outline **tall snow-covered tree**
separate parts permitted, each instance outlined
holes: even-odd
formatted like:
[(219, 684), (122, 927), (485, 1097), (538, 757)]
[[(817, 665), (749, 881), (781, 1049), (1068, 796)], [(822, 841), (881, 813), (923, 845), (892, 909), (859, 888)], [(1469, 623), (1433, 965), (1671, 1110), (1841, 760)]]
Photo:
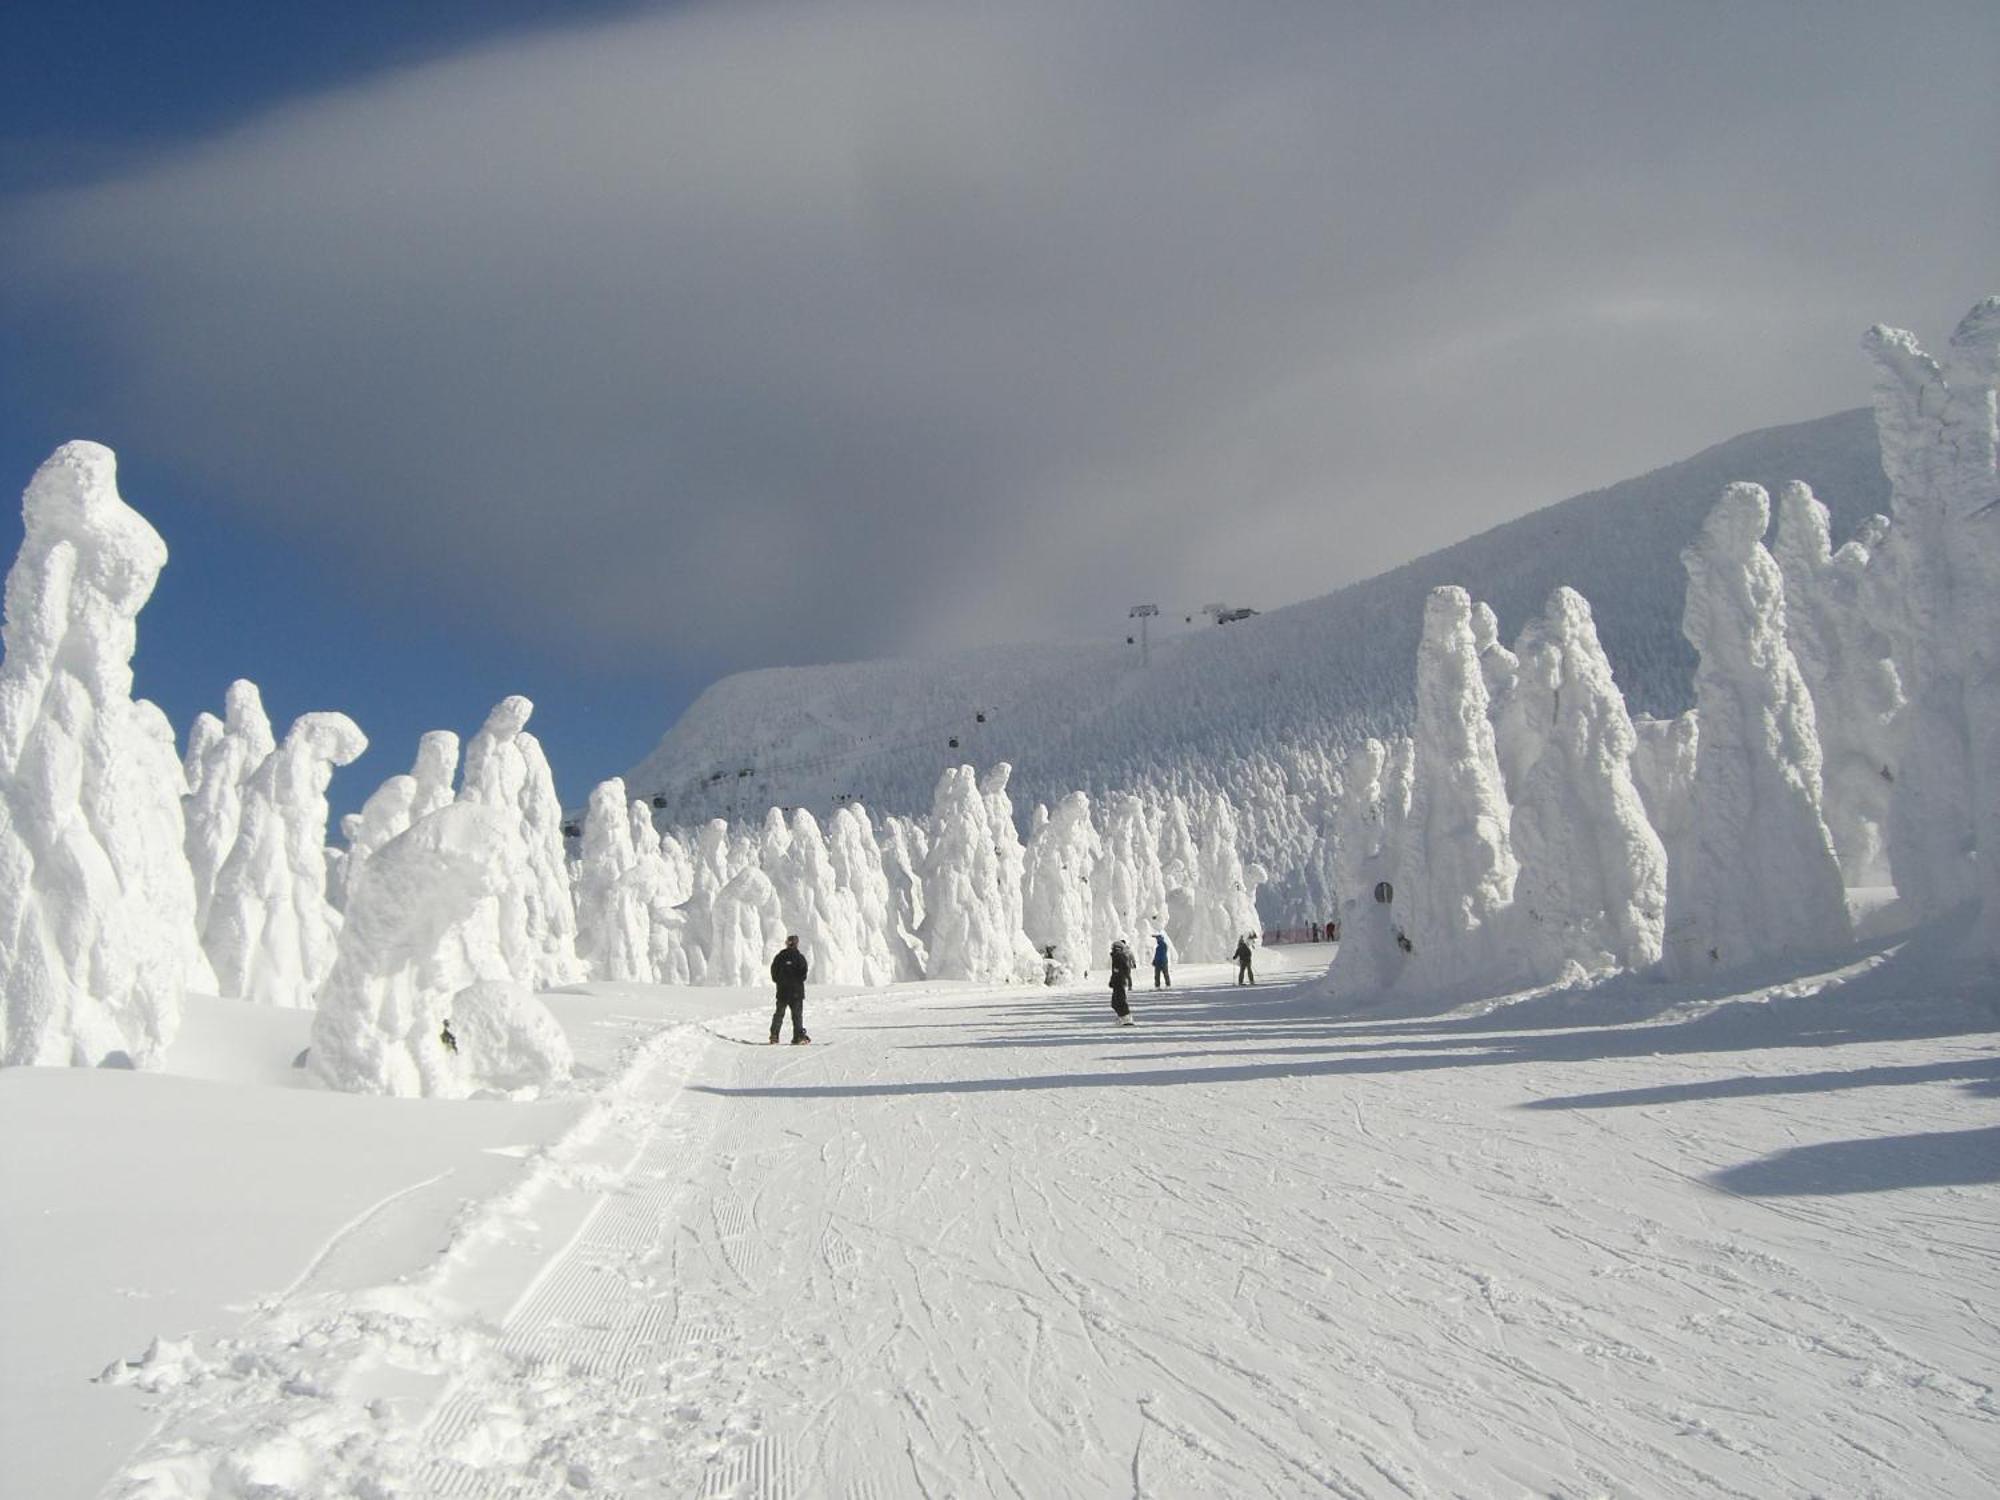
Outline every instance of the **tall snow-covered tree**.
[(164, 717), (154, 705), (131, 697), (136, 621), (168, 557), (164, 541), (117, 493), (115, 455), (95, 443), (68, 443), (37, 470), (23, 497), (24, 540), (5, 584), (4, 660), (0, 660), (0, 1063), (95, 1065), (119, 1054), (142, 1067), (157, 1061), (176, 1033), (185, 989), (214, 982), (196, 939), (194, 885), (185, 850), (184, 771)]
[(1683, 627), (1699, 658), (1694, 685), (1698, 728), (1691, 815), (1686, 835), (1670, 852), (1664, 959), (1671, 974), (1690, 977), (1760, 958), (1821, 952), (1850, 937), (1841, 877), (1821, 811), (1820, 753), (1811, 699), (1787, 643), (1781, 574), (1762, 542), (1769, 520), (1769, 497), (1759, 485), (1735, 484), (1726, 490), (1683, 557), (1689, 575)]
[(1920, 918), (1935, 918), (1982, 902), (1985, 914), (1977, 940), (1988, 957), (2000, 958), (2000, 747), (2000, 505), (2000, 481), (1996, 481), (1996, 383), (2000, 383), (2000, 296), (1975, 305), (1954, 331), (1942, 361), (1927, 355), (1908, 332), (1877, 326), (1864, 341), (1876, 365), (1874, 402), (1884, 470), (1890, 480), (1892, 529), (1879, 552), (1898, 607), (1886, 619), (1908, 702), (1898, 717), (1888, 837), (1897, 892)]
[(1561, 587), (1551, 595), (1543, 616), (1525, 629), (1515, 648), (1518, 669), (1511, 697), (1523, 729), (1509, 833), (1519, 870), (1513, 903), (1529, 978), (1556, 979), (1573, 963), (1587, 972), (1648, 967), (1661, 957), (1666, 889), (1666, 855), (1631, 776), (1635, 733), (1597, 634), (1588, 603), (1576, 591)]
[(302, 715), (244, 785), (239, 827), (231, 852), (218, 873), (202, 940), (223, 994), (279, 1007), (308, 1008), (334, 961), (341, 918), (327, 899), (324, 851), (330, 811), (326, 795), (334, 768), (351, 763), (366, 749), (366, 737), (346, 714), (321, 712)]

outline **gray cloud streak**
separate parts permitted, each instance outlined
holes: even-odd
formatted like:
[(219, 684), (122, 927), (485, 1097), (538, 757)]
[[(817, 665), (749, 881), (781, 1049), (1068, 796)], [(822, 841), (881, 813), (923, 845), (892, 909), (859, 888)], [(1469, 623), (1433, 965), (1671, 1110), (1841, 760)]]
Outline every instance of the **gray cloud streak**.
[(750, 665), (1120, 629), (1130, 599), (1275, 603), (1320, 592), (1588, 485), (1620, 478), (1746, 428), (1859, 404), (1867, 387), (1854, 340), (1870, 320), (1944, 323), (1992, 285), (2000, 23), (1986, 7), (1867, 10), (1503, 7), (1458, 11), (1135, 3), (1079, 7), (748, 4), (700, 8), (498, 46), (298, 103), (116, 182), (28, 201), (0, 226), (10, 283), (39, 309), (70, 305), (84, 368), (106, 408), (232, 502), (521, 634)]

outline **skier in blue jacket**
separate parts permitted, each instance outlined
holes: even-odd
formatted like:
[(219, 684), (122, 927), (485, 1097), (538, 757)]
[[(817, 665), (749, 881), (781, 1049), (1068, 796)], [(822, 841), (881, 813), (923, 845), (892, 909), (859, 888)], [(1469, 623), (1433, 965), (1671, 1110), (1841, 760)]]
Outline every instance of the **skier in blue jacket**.
[(1155, 932), (1155, 944), (1152, 961), (1155, 988), (1170, 987), (1171, 982), (1169, 967), (1169, 947), (1166, 935), (1162, 932)]

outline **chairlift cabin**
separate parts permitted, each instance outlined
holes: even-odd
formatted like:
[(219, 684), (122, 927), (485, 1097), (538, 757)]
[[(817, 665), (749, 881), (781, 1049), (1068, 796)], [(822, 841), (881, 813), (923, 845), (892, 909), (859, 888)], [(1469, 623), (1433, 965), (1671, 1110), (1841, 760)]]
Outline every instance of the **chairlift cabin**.
[(956, 737), (951, 737), (948, 742), (948, 748), (955, 749), (960, 748), (960, 740)]
[(1393, 885), (1387, 881), (1380, 881), (1374, 888), (1374, 900), (1379, 904), (1390, 904), (1393, 899)]
[(664, 794), (655, 794), (651, 800), (652, 807), (656, 809), (664, 809), (667, 804), (667, 800)]

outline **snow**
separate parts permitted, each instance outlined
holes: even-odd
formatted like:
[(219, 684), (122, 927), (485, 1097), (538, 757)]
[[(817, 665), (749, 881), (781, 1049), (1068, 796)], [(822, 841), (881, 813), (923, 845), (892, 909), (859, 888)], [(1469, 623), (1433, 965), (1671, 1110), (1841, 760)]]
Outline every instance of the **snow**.
[(1509, 840), (1510, 812), (1501, 776), (1469, 595), (1461, 588), (1443, 587), (1429, 596), (1417, 662), (1418, 711), (1410, 802), (1401, 837), (1394, 905), (1412, 949), (1398, 986), (1436, 992), (1517, 976), (1521, 970), (1504, 925), (1519, 870)]
[[(1890, 817), (1890, 852), (1897, 888), (1917, 913), (1932, 918), (1975, 901), (2000, 912), (2000, 859), (1979, 857), (2000, 848), (2000, 617), (2000, 479), (1996, 479), (1996, 382), (2000, 382), (2000, 296), (1977, 304), (1955, 330), (1943, 361), (1932, 359), (1906, 331), (1876, 327), (1864, 341), (1876, 364), (1875, 404), (1885, 470), (1891, 483), (1891, 528), (1879, 554), (1894, 588), (1890, 607), (1882, 609), (1909, 701), (1899, 716)], [(2000, 942), (1989, 919), (1983, 943), (1988, 959), (2000, 959)]]
[(1687, 977), (1768, 957), (1830, 951), (1850, 936), (1842, 880), (1821, 810), (1821, 759), (1811, 699), (1787, 643), (1781, 574), (1761, 540), (1769, 524), (1769, 499), (1762, 487), (1737, 483), (1726, 490), (1684, 558), (1689, 574), (1684, 629), (1701, 657), (1696, 680), (1697, 740), (1688, 829), (1669, 850), (1664, 958), (1671, 973)]
[(1667, 857), (1631, 776), (1636, 735), (1594, 628), (1590, 604), (1571, 589), (1556, 590), (1542, 618), (1526, 627), (1513, 654), (1518, 666), (1510, 704), (1524, 727), (1535, 731), (1514, 780), (1509, 839), (1521, 870), (1515, 891), (1526, 975), (1546, 981), (1563, 976), (1573, 966), (1586, 973), (1645, 969), (1662, 956)]
[[(448, 1495), (1338, 1494), (1988, 1493), (2000, 1479), (1990, 1231), (2000, 1158), (1991, 1112), (2000, 865), (2000, 501), (1994, 493), (2000, 298), (1973, 309), (1940, 361), (1893, 329), (1870, 333), (1890, 508), (1835, 551), (1829, 514), (1803, 482), (1786, 487), (1772, 554), (1766, 489), (1729, 482), (1681, 551), (1693, 708), (1632, 719), (1666, 691), (1650, 667), (1621, 685), (1590, 600), (1557, 585), (1507, 647), (1499, 609), (1448, 583), (1425, 594), (1405, 719), (1378, 697), (1316, 698), (1317, 733), (1282, 699), (1214, 741), (1223, 693), (1148, 756), (1113, 744), (1021, 828), (1014, 766), (987, 753), (941, 767), (925, 818), (773, 803), (667, 833), (620, 779), (593, 791), (574, 863), (526, 698), (503, 699), (465, 749), (438, 731), (326, 848), (327, 779), (366, 743), (342, 714), (308, 713), (275, 745), (254, 685), (239, 681), (178, 755), (165, 715), (130, 696), (134, 624), (166, 548), (118, 496), (108, 450), (67, 447), (30, 484), (0, 672), (0, 964), (8, 1061), (125, 1065), (0, 1071), (0, 1313), (5, 1487), (161, 1500)], [(1339, 903), (1339, 944), (1263, 948), (1264, 990), (1238, 994), (1222, 955), (1259, 931), (1260, 851), (1284, 863), (1279, 902)], [(818, 1045), (767, 1051), (768, 962), (790, 932), (803, 938)], [(1136, 1026), (1111, 1030), (1092, 953), (1171, 951), (1178, 986), (1138, 992)], [(1026, 673), (1044, 715), (1087, 687), (1123, 710), (1159, 697), (1140, 677), (1104, 685), (1088, 662), (1062, 680)], [(1222, 647), (1162, 650), (1196, 689)], [(1602, 542), (1608, 501), (1571, 516)], [(104, 1190), (150, 1211), (105, 1220)]]
[(576, 954), (576, 915), (569, 887), (561, 828), (563, 820), (550, 769), (538, 741), (524, 729), (534, 709), (530, 700), (515, 694), (495, 706), (466, 749), (458, 800), (501, 812), (514, 820), (519, 858), (504, 886), (495, 895), (501, 946), (515, 981), (528, 985), (564, 984), (582, 978), (582, 965)]
[[(315, 1075), (337, 1090), (406, 1096), (462, 1097), (482, 1091), (516, 1092), (559, 1081), (570, 1073), (570, 1051), (534, 996), (518, 984), (495, 913), (524, 865), (517, 828), (507, 815), (476, 803), (459, 802), (424, 817), (371, 855), (366, 879), (353, 894), (332, 969), (317, 997), (310, 1060)], [(455, 1050), (443, 1040), (447, 1022), (460, 1032)]]
[[(1011, 763), (1010, 795), (1023, 813), (1082, 789), (1102, 813), (1117, 792), (1214, 789), (1227, 793), (1242, 825), (1242, 856), (1269, 872), (1259, 899), (1263, 927), (1320, 921), (1330, 909), (1330, 853), (1319, 836), (1338, 802), (1337, 767), (1361, 740), (1410, 734), (1416, 710), (1412, 672), (1428, 593), (1439, 585), (1462, 585), (1497, 612), (1497, 628), (1510, 641), (1563, 585), (1590, 600), (1601, 640), (1632, 713), (1668, 719), (1691, 706), (1694, 656), (1679, 627), (1685, 576), (1677, 560), (1727, 483), (1754, 480), (1769, 491), (1802, 480), (1832, 509), (1835, 534), (1850, 536), (1868, 515), (1891, 509), (1873, 418), (1866, 409), (1744, 435), (1653, 473), (1555, 504), (1376, 577), (1230, 625), (1183, 627), (1171, 610), (1155, 622), (1148, 667), (1122, 643), (1128, 624), (1119, 606), (1102, 641), (1000, 646), (933, 657), (775, 668), (738, 674), (711, 685), (625, 780), (635, 794), (663, 796), (662, 826), (695, 826), (708, 818), (758, 816), (767, 805), (805, 806), (822, 818), (842, 801), (865, 801), (878, 820), (927, 814), (938, 775), (949, 765)], [(1338, 568), (1338, 536), (1325, 536), (1330, 579)]]
[(325, 853), (329, 808), (326, 794), (334, 767), (350, 764), (366, 749), (367, 739), (347, 715), (318, 711), (303, 715), (242, 785), (238, 827), (232, 847), (217, 874), (201, 938), (223, 995), (283, 1006), (308, 1008), (333, 962), (340, 917), (328, 900)]
[(601, 985), (548, 997), (580, 1059), (573, 1092), (536, 1106), (459, 1104), (330, 1094), (263, 1081), (298, 1034), (224, 1056), (233, 1018), (185, 1033), (208, 1077), (14, 1068), (0, 1074), (9, 1234), (0, 1238), (0, 1441), (10, 1493), (178, 1497), (500, 1494), (1346, 1496), (1990, 1493), (2000, 1477), (1991, 1310), (2000, 1300), (1992, 996), (1952, 988), (1919, 943), (1730, 987), (1630, 982), (1446, 1009), (1330, 1013), (1315, 992), (1320, 948), (1263, 950), (1259, 991), (1233, 990), (1227, 966), (1182, 962), (1173, 992), (1135, 991), (1136, 1027), (1112, 1031), (1100, 987), (899, 986), (810, 998), (816, 1047), (764, 1049), (764, 992)]
[(0, 1063), (151, 1064), (172, 1041), (184, 991), (213, 980), (194, 938), (195, 888), (184, 850), (184, 771), (164, 714), (131, 696), (137, 618), (168, 558), (163, 539), (118, 495), (114, 454), (95, 443), (71, 443), (58, 450), (34, 475), (23, 497), (24, 542), (6, 580), (4, 662), (0, 664)]

